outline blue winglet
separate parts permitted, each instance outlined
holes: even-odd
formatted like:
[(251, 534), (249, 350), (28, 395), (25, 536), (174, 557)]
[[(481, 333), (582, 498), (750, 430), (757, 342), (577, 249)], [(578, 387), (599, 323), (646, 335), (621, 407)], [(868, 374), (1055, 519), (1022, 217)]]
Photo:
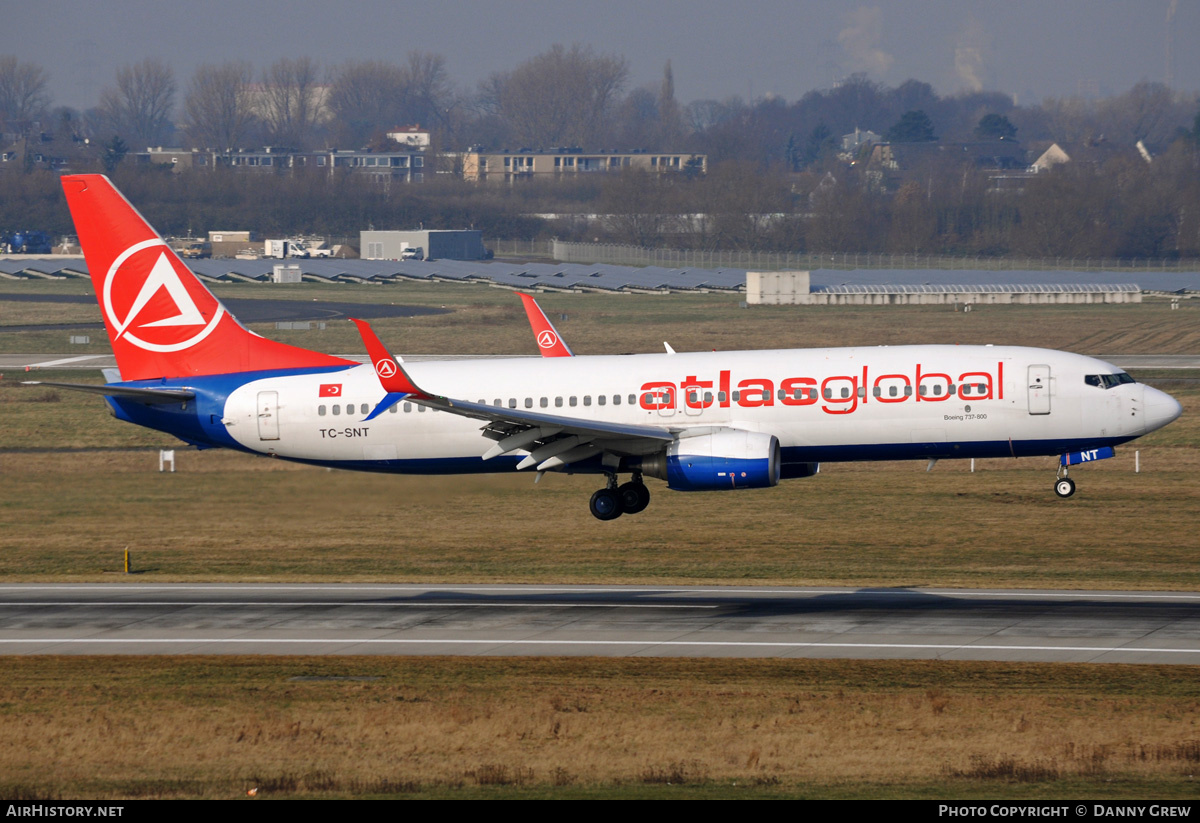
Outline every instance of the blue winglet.
[(362, 422), (370, 421), (393, 406), (402, 398), (407, 396), (407, 393), (401, 392), (388, 392), (374, 409)]

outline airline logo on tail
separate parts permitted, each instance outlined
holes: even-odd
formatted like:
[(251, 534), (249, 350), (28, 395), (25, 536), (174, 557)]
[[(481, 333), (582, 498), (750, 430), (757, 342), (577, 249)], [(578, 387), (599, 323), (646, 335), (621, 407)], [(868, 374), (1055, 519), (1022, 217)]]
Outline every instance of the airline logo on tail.
[(544, 329), (537, 336), (537, 342), (540, 348), (545, 349), (552, 349), (558, 345), (558, 337), (551, 329)]
[[(216, 328), (224, 314), (224, 307), (190, 276), (182, 277), (165, 242), (157, 237), (131, 245), (115, 258), (105, 275), (101, 305), (114, 331), (114, 340), (123, 339), (144, 350), (156, 352), (174, 352), (188, 349), (208, 337)], [(188, 287), (189, 282), (196, 285), (191, 291)]]

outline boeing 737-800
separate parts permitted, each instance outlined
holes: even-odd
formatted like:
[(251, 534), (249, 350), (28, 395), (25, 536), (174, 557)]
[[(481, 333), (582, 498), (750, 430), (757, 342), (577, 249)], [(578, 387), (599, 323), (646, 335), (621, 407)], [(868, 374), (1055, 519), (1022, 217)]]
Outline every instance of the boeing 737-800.
[(366, 323), (357, 321), (372, 362), (364, 364), (271, 341), (243, 328), (103, 175), (72, 175), (62, 181), (121, 374), (104, 386), (69, 386), (103, 394), (117, 418), (169, 433), (201, 449), (222, 447), (322, 466), (416, 474), (549, 471), (603, 474), (608, 482), (591, 496), (590, 511), (601, 521), (639, 512), (650, 502), (643, 476), (661, 479), (674, 491), (731, 490), (775, 486), (781, 479), (813, 476), (820, 462), (1061, 455), (1054, 490), (1063, 498), (1075, 492), (1070, 466), (1111, 455), (1113, 447), (1171, 423), (1182, 411), (1175, 399), (1094, 358), (1034, 347), (932, 345), (756, 351), (572, 356), (547, 320), (530, 315), (542, 350), (557, 357), (405, 362), (389, 353)]

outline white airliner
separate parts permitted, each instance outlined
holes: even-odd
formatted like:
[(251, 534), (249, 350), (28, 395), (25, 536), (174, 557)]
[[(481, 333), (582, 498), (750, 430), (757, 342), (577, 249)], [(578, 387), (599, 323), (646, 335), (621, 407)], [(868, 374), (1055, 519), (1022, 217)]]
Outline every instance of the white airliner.
[(1112, 447), (1164, 426), (1181, 414), (1179, 402), (1103, 361), (1060, 351), (1006, 346), (914, 346), (757, 351), (572, 356), (543, 315), (533, 328), (547, 357), (404, 363), (389, 353), (364, 321), (357, 321), (373, 364), (367, 365), (270, 341), (243, 328), (103, 175), (64, 176), (63, 183), (121, 375), (106, 386), (67, 386), (104, 394), (117, 418), (172, 434), (201, 449), (221, 447), (324, 466), (412, 474), (558, 471), (604, 475), (608, 483), (591, 496), (590, 512), (602, 521), (639, 512), (650, 502), (643, 476), (662, 479), (674, 491), (727, 490), (775, 486), (781, 478), (812, 477), (820, 462), (1061, 455), (1054, 490), (1063, 498), (1074, 493), (1069, 467), (1113, 455)]

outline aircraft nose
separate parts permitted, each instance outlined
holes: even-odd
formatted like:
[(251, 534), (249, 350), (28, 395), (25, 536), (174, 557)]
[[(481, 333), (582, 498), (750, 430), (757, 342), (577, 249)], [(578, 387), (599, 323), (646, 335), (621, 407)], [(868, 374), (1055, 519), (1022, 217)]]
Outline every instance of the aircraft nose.
[(1144, 402), (1146, 431), (1149, 432), (1159, 429), (1177, 419), (1182, 414), (1182, 406), (1176, 399), (1162, 391), (1146, 386), (1145, 391)]

